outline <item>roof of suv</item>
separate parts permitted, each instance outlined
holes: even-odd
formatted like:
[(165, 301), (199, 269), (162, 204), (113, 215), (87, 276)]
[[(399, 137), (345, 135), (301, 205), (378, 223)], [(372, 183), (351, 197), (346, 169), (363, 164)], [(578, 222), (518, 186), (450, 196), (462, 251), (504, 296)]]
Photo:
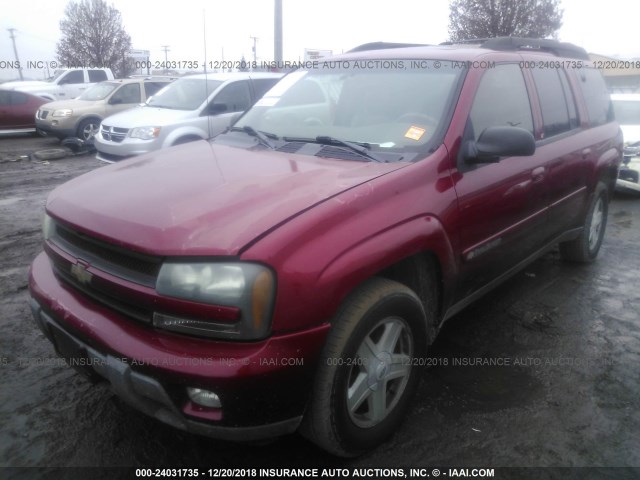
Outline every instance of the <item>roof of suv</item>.
[(370, 43), (358, 46), (341, 56), (347, 58), (419, 58), (424, 57), (455, 60), (467, 60), (494, 52), (530, 53), (585, 60), (589, 60), (587, 52), (581, 47), (569, 43), (546, 39), (537, 39), (514, 37), (497, 37), (488, 39), (473, 39), (456, 42), (445, 42), (439, 45), (424, 45), (378, 42)]
[(204, 79), (224, 81), (238, 79), (243, 79), (250, 78), (254, 79), (265, 78), (277, 78), (283, 76), (283, 73), (263, 72), (257, 72), (234, 72), (214, 73), (200, 74), (188, 75), (179, 78), (192, 79)]
[(164, 82), (169, 83), (175, 80), (177, 78), (171, 78), (167, 77), (163, 78), (154, 78), (148, 77), (150, 78), (143, 78), (141, 77), (139, 78), (114, 79), (109, 80), (105, 80), (98, 83), (112, 83), (123, 84), (138, 83), (146, 81), (153, 82)]

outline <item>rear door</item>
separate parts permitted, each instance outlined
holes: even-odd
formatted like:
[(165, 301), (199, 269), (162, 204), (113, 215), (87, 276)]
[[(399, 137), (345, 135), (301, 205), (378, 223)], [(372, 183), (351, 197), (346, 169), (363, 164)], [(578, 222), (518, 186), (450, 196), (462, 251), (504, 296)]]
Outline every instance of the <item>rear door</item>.
[(13, 119), (11, 117), (11, 91), (7, 90), (2, 90), (0, 93), (0, 128), (7, 129), (11, 128), (15, 128)]
[[(540, 244), (547, 215), (547, 201), (548, 195), (545, 178), (544, 161), (534, 154), (533, 156), (501, 158), (498, 163), (467, 165), (462, 158), (458, 158), (455, 186), (459, 203), (459, 225), (461, 250), (460, 265), (461, 280), (457, 293), (458, 300), (464, 298), (483, 287), (534, 252)], [(479, 83), (467, 121), (463, 141), (477, 140), (486, 128), (492, 126), (512, 126), (522, 128), (534, 134), (533, 116), (526, 81), (518, 63), (505, 63), (486, 70)]]
[(592, 150), (589, 140), (585, 138), (586, 133), (581, 131), (575, 99), (565, 70), (556, 68), (534, 68), (530, 70), (536, 89), (543, 124), (537, 129), (536, 154), (544, 163), (549, 189), (549, 223), (545, 226), (550, 240), (575, 224), (583, 215), (583, 207), (587, 199), (587, 180), (592, 163), (591, 158)]

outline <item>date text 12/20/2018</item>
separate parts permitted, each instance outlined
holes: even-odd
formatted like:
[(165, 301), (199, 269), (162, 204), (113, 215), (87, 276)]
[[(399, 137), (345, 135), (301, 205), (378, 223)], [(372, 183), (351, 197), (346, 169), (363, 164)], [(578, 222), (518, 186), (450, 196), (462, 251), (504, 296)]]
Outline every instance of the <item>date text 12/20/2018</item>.
[(166, 69), (197, 70), (206, 68), (213, 69), (254, 69), (261, 66), (257, 61), (222, 61), (216, 60), (212, 61), (202, 62), (195, 60), (168, 60), (166, 61), (137, 61), (133, 62), (133, 67), (137, 69)]

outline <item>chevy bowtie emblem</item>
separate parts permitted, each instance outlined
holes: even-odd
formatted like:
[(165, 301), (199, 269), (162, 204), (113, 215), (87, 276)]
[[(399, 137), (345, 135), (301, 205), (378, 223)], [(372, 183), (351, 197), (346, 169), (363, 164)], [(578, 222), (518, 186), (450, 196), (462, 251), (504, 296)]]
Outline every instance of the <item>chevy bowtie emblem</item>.
[(80, 263), (75, 263), (77, 264), (72, 265), (70, 271), (71, 275), (82, 285), (86, 285), (90, 283), (93, 276), (87, 269), (88, 265), (84, 265)]

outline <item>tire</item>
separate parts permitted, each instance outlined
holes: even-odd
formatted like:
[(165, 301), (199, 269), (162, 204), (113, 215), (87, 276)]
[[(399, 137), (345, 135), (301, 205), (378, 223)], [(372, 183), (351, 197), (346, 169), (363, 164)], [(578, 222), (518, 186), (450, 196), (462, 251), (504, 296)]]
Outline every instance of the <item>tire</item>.
[(311, 399), (301, 429), (302, 434), (317, 445), (333, 454), (344, 457), (356, 456), (380, 444), (396, 430), (402, 420), (419, 381), (419, 371), (412, 363), (412, 359), (424, 357), (427, 343), (427, 320), (422, 303), (412, 290), (397, 282), (380, 278), (373, 278), (362, 285), (347, 298), (338, 312), (328, 335), (315, 381)]
[(606, 227), (608, 212), (608, 203), (609, 199), (607, 186), (602, 183), (598, 183), (591, 202), (585, 216), (582, 232), (578, 238), (568, 242), (564, 242), (559, 245), (561, 257), (565, 260), (576, 262), (587, 263), (594, 261), (597, 256), (602, 244)]
[(77, 130), (77, 136), (84, 141), (88, 140), (97, 134), (99, 130), (100, 120), (96, 118), (91, 118), (81, 121)]

